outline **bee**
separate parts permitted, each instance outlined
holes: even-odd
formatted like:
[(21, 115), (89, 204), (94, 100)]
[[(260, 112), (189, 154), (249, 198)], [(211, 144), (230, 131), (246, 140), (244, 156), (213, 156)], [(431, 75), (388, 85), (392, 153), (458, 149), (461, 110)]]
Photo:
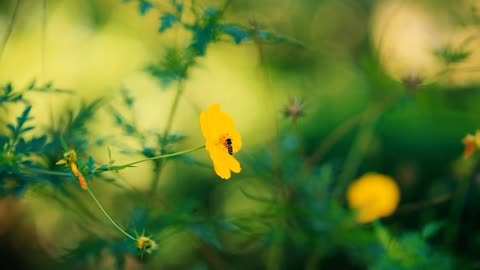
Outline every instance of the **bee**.
[(233, 147), (232, 140), (229, 138), (228, 137), (225, 141), (225, 147), (227, 148), (229, 155), (233, 155)]

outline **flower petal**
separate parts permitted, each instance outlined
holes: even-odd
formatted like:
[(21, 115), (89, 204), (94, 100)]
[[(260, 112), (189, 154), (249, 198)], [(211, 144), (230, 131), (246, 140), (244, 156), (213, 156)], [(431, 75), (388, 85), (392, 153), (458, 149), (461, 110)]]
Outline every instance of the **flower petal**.
[(219, 163), (215, 163), (214, 161), (214, 167), (216, 174), (222, 178), (223, 179), (228, 180), (231, 176), (230, 170), (228, 168), (221, 164)]
[(208, 140), (209, 125), (208, 124), (207, 114), (205, 112), (201, 112), (200, 117), (200, 122), (202, 133), (205, 139)]
[(227, 162), (228, 168), (232, 171), (236, 173), (239, 173), (241, 170), (240, 163), (232, 156), (228, 155), (227, 160)]
[(242, 138), (240, 134), (237, 130), (233, 129), (229, 132), (229, 133), (231, 137), (233, 144), (233, 152), (236, 153), (242, 148)]
[(229, 179), (232, 171), (237, 173), (241, 171), (240, 163), (235, 158), (229, 154), (227, 149), (224, 144), (226, 138), (232, 139), (233, 151), (235, 153), (241, 149), (242, 145), (242, 139), (239, 132), (235, 128), (233, 119), (227, 114), (221, 111), (221, 106), (218, 104), (212, 104), (206, 112), (202, 112), (200, 115), (200, 123), (203, 135), (205, 139), (205, 145), (211, 159), (212, 159), (215, 171), (222, 179)]

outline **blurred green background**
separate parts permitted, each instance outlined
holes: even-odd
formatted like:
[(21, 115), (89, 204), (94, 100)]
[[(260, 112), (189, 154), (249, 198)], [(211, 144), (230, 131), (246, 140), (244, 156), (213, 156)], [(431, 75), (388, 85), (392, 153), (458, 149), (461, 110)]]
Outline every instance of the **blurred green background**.
[[(214, 226), (210, 218), (247, 217), (232, 229), (207, 229), (183, 224), (182, 230), (172, 225), (177, 222), (151, 223), (143, 228), (157, 240), (158, 250), (142, 259), (108, 245), (95, 244), (94, 238), (111, 239), (116, 233), (80, 188), (74, 198), (62, 198), (86, 205), (104, 227), (93, 234), (77, 224), (83, 219), (49, 197), (55, 190), (40, 185), (30, 188), (19, 198), (6, 197), (0, 201), (0, 232), (2, 257), (8, 256), (20, 267), (36, 267), (21, 261), (25, 258), (52, 267), (82, 269), (269, 269), (464, 269), (478, 269), (479, 223), (475, 213), (479, 210), (477, 156), (463, 161), (462, 137), (480, 127), (480, 103), (479, 13), (480, 1), (277, 0), (173, 1), (183, 5), (185, 21), (193, 21), (192, 5), (200, 12), (227, 4), (221, 22), (249, 27), (253, 25), (284, 38), (269, 43), (251, 39), (236, 45), (231, 35), (224, 35), (209, 44), (205, 54), (197, 56), (184, 81), (185, 89), (171, 130), (188, 137), (173, 148), (177, 151), (201, 145), (203, 139), (198, 121), (200, 112), (217, 102), (232, 117), (243, 138), (243, 148), (237, 157), (244, 170), (227, 182), (216, 177), (207, 154), (202, 150), (191, 155), (195, 162), (169, 162), (164, 167), (155, 196), (148, 195), (154, 167), (147, 163), (111, 175), (136, 192), (128, 192), (106, 181), (92, 181), (90, 185), (104, 205), (126, 227), (136, 214), (145, 212), (162, 220), (206, 220), (205, 226)], [(191, 46), (192, 32), (177, 25), (160, 34), (161, 16), (172, 10), (172, 1), (112, 0), (62, 1), (6, 1), (0, 1), (0, 32), (3, 36), (0, 58), (0, 83), (25, 88), (34, 78), (40, 85), (51, 81), (56, 88), (72, 90), (74, 94), (31, 93), (34, 134), (42, 134), (69, 109), (76, 111), (83, 104), (102, 98), (102, 107), (88, 124), (87, 146), (81, 157), (93, 156), (98, 163), (108, 163), (107, 145), (118, 165), (143, 158), (141, 153), (126, 153), (123, 147), (138, 148), (149, 146), (123, 133), (113, 120), (110, 108), (136, 119), (133, 124), (141, 131), (165, 129), (175, 90), (175, 84), (165, 85), (147, 68), (162, 62), (169, 50)], [(343, 194), (336, 199), (332, 186), (341, 181), (351, 182), (367, 172), (378, 172), (395, 178), (402, 192), (397, 212), (379, 223), (361, 225), (354, 223)], [(295, 121), (282, 113), (294, 98), (301, 101), (304, 115)], [(23, 108), (15, 106), (2, 110), (1, 123), (14, 121)], [(132, 111), (122, 105), (121, 89), (127, 89), (136, 102)], [(297, 174), (302, 164), (317, 155), (307, 176)], [(387, 230), (396, 248), (383, 244), (381, 235)], [(412, 236), (435, 226), (435, 232), (429, 238)], [(116, 141), (97, 146), (94, 140), (114, 137)], [(73, 255), (65, 259), (70, 250), (84, 251), (85, 257)], [(114, 262), (119, 256), (124, 260), (120, 267)], [(319, 225), (304, 225), (318, 218)], [(419, 257), (421, 262), (410, 262), (408, 258)]]

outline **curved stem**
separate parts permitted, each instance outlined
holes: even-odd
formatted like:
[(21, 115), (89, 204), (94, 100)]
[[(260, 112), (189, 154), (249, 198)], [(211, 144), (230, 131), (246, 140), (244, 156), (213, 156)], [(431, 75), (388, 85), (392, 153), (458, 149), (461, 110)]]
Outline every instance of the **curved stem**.
[(131, 239), (135, 241), (136, 241), (136, 238), (131, 235), (121, 228), (110, 216), (102, 206), (95, 196), (89, 188), (86, 189), (97, 205), (103, 213), (116, 228), (126, 236)]
[(1, 39), (0, 48), (0, 59), (2, 58), (4, 50), (6, 46), (7, 41), (8, 41), (13, 30), (13, 27), (16, 21), (20, 4), (21, 4), (22, 0), (17, 0), (14, 7), (13, 14), (7, 26), (7, 28), (2, 40)]

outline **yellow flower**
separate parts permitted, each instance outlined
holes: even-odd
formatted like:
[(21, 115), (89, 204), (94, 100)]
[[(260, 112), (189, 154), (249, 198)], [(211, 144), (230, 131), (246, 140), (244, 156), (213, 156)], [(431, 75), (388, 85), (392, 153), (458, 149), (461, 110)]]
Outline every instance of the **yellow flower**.
[(201, 112), (200, 119), (201, 127), (203, 135), (206, 141), (206, 148), (213, 162), (216, 174), (223, 179), (229, 179), (231, 176), (231, 171), (238, 173), (242, 170), (239, 163), (233, 156), (233, 154), (238, 152), (242, 146), (241, 134), (235, 129), (233, 119), (226, 113), (222, 112), (219, 104), (212, 104), (207, 112)]
[(137, 249), (141, 252), (151, 253), (154, 250), (158, 247), (155, 241), (148, 237), (144, 236), (141, 236), (137, 238), (136, 243)]
[(465, 146), (464, 154), (464, 158), (466, 159), (473, 155), (476, 150), (480, 149), (480, 130), (477, 130), (475, 134), (476, 135), (467, 134), (462, 141), (462, 142)]
[(347, 194), (347, 198), (350, 208), (357, 210), (357, 220), (361, 223), (367, 223), (375, 220), (379, 218), (390, 216), (396, 209), (400, 199), (400, 191), (395, 181), (391, 177), (375, 173), (368, 173), (350, 185)]
[(71, 169), (73, 173), (78, 179), (82, 189), (86, 190), (88, 187), (87, 188), (87, 183), (83, 174), (79, 171), (77, 163), (76, 164), (77, 159), (77, 155), (75, 151), (74, 150), (70, 150), (64, 154), (64, 158), (58, 161), (56, 164), (57, 165), (69, 164)]

